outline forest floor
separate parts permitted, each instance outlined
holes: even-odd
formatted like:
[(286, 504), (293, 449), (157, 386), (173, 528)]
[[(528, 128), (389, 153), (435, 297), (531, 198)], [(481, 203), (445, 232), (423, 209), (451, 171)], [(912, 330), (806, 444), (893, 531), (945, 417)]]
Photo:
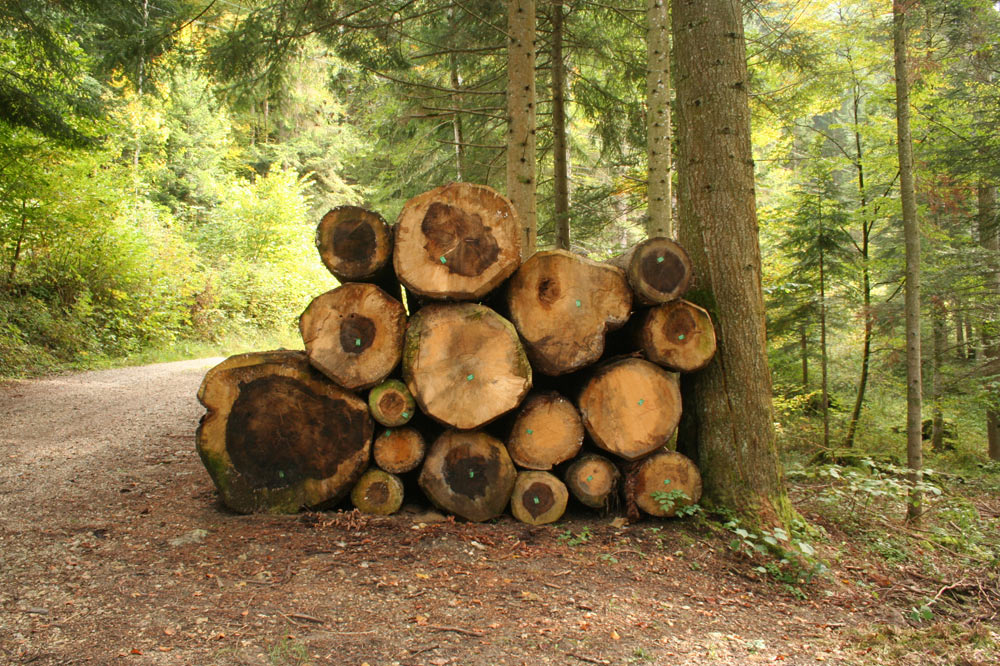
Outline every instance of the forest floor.
[[(811, 505), (807, 485), (796, 489), (803, 515), (824, 530), (814, 547), (829, 569), (808, 582), (730, 548), (732, 533), (707, 520), (626, 523), (579, 512), (552, 526), (530, 527), (506, 517), (488, 524), (456, 523), (420, 505), (388, 518), (370, 518), (349, 510), (283, 516), (238, 516), (223, 509), (193, 447), (193, 433), (202, 411), (194, 396), (202, 375), (216, 360), (209, 359), (2, 383), (0, 396), (0, 664), (339, 664), (348, 665), (645, 664), (997, 664), (999, 637), (996, 565), (954, 568), (928, 553), (921, 565), (878, 556)], [(984, 509), (1000, 512), (1000, 498), (991, 497)]]

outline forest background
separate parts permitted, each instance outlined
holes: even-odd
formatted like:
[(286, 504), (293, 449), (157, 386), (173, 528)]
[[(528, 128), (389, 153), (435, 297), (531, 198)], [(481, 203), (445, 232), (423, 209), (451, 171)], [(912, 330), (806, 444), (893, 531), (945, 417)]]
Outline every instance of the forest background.
[[(313, 296), (335, 286), (312, 245), (317, 219), (333, 205), (361, 204), (392, 220), (407, 198), (450, 180), (466, 180), (506, 190), (507, 112), (507, 3), (447, 0), (377, 2), (128, 0), (51, 3), (17, 0), (0, 6), (0, 374), (10, 376), (283, 345), (297, 347), (296, 318)], [(779, 436), (833, 445), (893, 436), (905, 396), (904, 269), (890, 4), (865, 1), (829, 3), (780, 1), (744, 3), (757, 199)], [(922, 238), (925, 413), (938, 450), (964, 442), (972, 456), (982, 458), (995, 423), (999, 284), (996, 185), (1000, 180), (999, 12), (987, 0), (937, 0), (907, 4), (916, 183)], [(647, 2), (538, 2), (536, 75), (538, 247), (564, 244), (558, 222), (568, 221), (570, 248), (606, 260), (646, 236), (648, 228), (647, 78), (653, 51), (647, 49)]]

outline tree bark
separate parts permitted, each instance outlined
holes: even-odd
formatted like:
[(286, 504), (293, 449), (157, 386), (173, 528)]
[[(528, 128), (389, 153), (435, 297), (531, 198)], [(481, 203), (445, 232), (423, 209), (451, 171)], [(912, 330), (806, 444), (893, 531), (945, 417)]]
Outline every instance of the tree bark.
[(933, 347), (931, 391), (932, 415), (931, 444), (933, 451), (940, 452), (944, 450), (943, 433), (943, 418), (942, 401), (943, 397), (942, 384), (942, 369), (947, 338), (945, 328), (947, 314), (942, 300), (932, 298), (932, 325)]
[(820, 211), (820, 238), (816, 240), (819, 247), (820, 313), (821, 378), (821, 404), (823, 423), (823, 448), (830, 448), (829, 398), (828, 385), (828, 365), (827, 328), (825, 258), (822, 237), (824, 233), (822, 219), (822, 214)]
[(479, 300), (512, 274), (520, 264), (520, 227), (517, 214), (509, 201), (487, 186), (464, 183), (453, 183), (421, 194), (409, 200), (400, 213), (395, 229), (395, 249), (393, 263), (397, 276), (410, 292), (431, 299), (460, 300)]
[(955, 355), (958, 360), (965, 361), (968, 357), (968, 351), (965, 337), (964, 318), (960, 308), (962, 304), (956, 299), (952, 309), (954, 320), (956, 341), (955, 350)]
[(207, 372), (198, 391), (198, 400), (207, 408), (196, 433), (197, 450), (225, 504), (240, 513), (263, 512), (286, 513), (327, 504), (345, 495), (369, 464), (373, 426), (364, 401), (337, 386), (313, 368), (303, 352), (273, 351), (233, 356)]
[(922, 498), (918, 485), (922, 479), (922, 399), (920, 313), (920, 235), (915, 196), (909, 100), (909, 71), (907, 59), (907, 45), (906, 6), (902, 0), (893, 0), (893, 33), (897, 126), (897, 144), (900, 173), (900, 190), (904, 228), (906, 278), (905, 289), (905, 303), (907, 366), (907, 460), (911, 490), (907, 508), (907, 519), (919, 523), (922, 512)]
[(672, 211), (670, 83), (670, 26), (667, 0), (647, 0), (647, 41), (646, 120), (648, 163), (647, 189), (648, 199), (648, 218), (646, 228), (648, 237), (673, 237)]
[(677, 300), (651, 308), (640, 316), (637, 338), (637, 345), (647, 359), (668, 369), (680, 372), (693, 372), (706, 367), (716, 353), (716, 339), (714, 326), (710, 316), (706, 310), (686, 300)]
[[(978, 233), (981, 246), (990, 254), (988, 266), (990, 274), (988, 286), (996, 294), (1000, 294), (1000, 264), (998, 264), (998, 253), (1000, 253), (1000, 235), (998, 235), (997, 210), (997, 188), (981, 180), (977, 188), (977, 200), (978, 204), (977, 219)], [(986, 411), (986, 420), (988, 439), (988, 454), (991, 460), (1000, 460), (1000, 409), (990, 405)], [(984, 355), (988, 360), (996, 359), (1000, 354), (1000, 338), (995, 323), (984, 323), (983, 345)], [(996, 312), (994, 307), (988, 317), (995, 321)]]
[(536, 106), (535, 82), (536, 32), (535, 0), (508, 0), (508, 69), (507, 100), (508, 120), (506, 172), (507, 193), (519, 217), (521, 238), (520, 249), (525, 260), (534, 253), (537, 233), (536, 190)]
[(375, 515), (389, 515), (397, 512), (402, 505), (404, 497), (404, 487), (402, 481), (396, 476), (380, 469), (370, 468), (362, 476), (351, 491), (351, 499), (354, 506), (363, 513)]
[(498, 440), (482, 432), (463, 432), (451, 430), (444, 433), (432, 445), (419, 476), (419, 485), (430, 500), (439, 508), (471, 521), (480, 522), (495, 518), (504, 512), (512, 493), (516, 476), (516, 470), (503, 444)]
[(561, 518), (565, 511), (568, 499), (568, 492), (565, 484), (549, 472), (541, 471), (522, 471), (517, 474), (511, 498), (510, 506), (513, 516), (521, 522), (532, 525), (551, 524)]
[(553, 163), (554, 207), (556, 234), (556, 249), (570, 250), (570, 221), (568, 164), (569, 156), (566, 125), (565, 94), (565, 66), (563, 52), (563, 0), (552, 0), (552, 61)]
[(623, 269), (638, 302), (647, 305), (654, 305), (680, 298), (687, 290), (693, 275), (691, 260), (684, 248), (673, 241), (662, 237), (653, 237), (639, 243), (624, 254), (614, 258), (610, 263)]
[(382, 425), (392, 428), (404, 425), (412, 419), (416, 409), (414, 398), (404, 383), (396, 379), (389, 379), (372, 388), (368, 396), (368, 404), (373, 418)]
[(299, 325), (306, 352), (312, 364), (339, 385), (352, 390), (367, 389), (381, 382), (393, 371), (401, 357), (403, 336), (406, 325), (406, 314), (402, 304), (375, 285), (366, 283), (347, 283), (315, 298), (300, 316)]
[(588, 507), (600, 509), (610, 509), (609, 504), (615, 499), (621, 476), (619, 469), (610, 459), (596, 454), (585, 454), (575, 459), (566, 470), (565, 481), (569, 490), (577, 500)]
[(529, 357), (537, 370), (548, 375), (562, 375), (581, 368), (598, 360), (604, 350), (606, 333), (624, 325), (631, 311), (632, 295), (621, 270), (562, 250), (540, 251), (527, 260), (514, 275), (509, 284), (506, 299), (512, 321), (523, 338)]
[(773, 428), (772, 389), (767, 359), (762, 287), (749, 126), (748, 84), (740, 4), (734, 0), (679, 0), (673, 4), (672, 24), (676, 67), (678, 174), (681, 240), (700, 272), (687, 298), (706, 308), (716, 323), (719, 348), (713, 361), (693, 378), (696, 445), (706, 493), (712, 501), (765, 522), (785, 522), (793, 515), (781, 478)]
[[(635, 465), (629, 472), (630, 479), (626, 486), (629, 490), (630, 495), (627, 500), (632, 500), (641, 510), (650, 515), (658, 517), (674, 517), (678, 508), (698, 503), (702, 494), (702, 479), (697, 467), (688, 457), (674, 451), (661, 451), (651, 455)], [(683, 497), (677, 494), (670, 496), (674, 490), (683, 493)]]
[(529, 396), (521, 407), (507, 441), (508, 451), (514, 463), (523, 468), (543, 471), (572, 458), (580, 451), (584, 437), (584, 429), (579, 412), (569, 400), (556, 392), (545, 392)]
[(403, 377), (411, 393), (424, 413), (441, 422), (460, 429), (472, 429), (487, 423), (518, 406), (532, 385), (532, 371), (515, 329), (512, 324), (485, 306), (469, 303), (432, 304), (418, 311), (411, 319), (406, 334), (403, 358)]
[(579, 398), (579, 406), (584, 425), (594, 442), (602, 449), (630, 461), (638, 459), (666, 445), (676, 429), (681, 416), (681, 398), (677, 377), (645, 359), (626, 358), (601, 366), (586, 383)]
[(402, 474), (417, 469), (423, 461), (426, 453), (426, 444), (424, 438), (417, 429), (410, 427), (386, 429), (375, 440), (373, 446), (373, 455), (375, 462), (382, 470), (395, 474)]
[(331, 210), (323, 216), (317, 228), (316, 243), (322, 261), (329, 271), (341, 282), (373, 281), (379, 278), (388, 267), (392, 252), (392, 230), (379, 213), (354, 206), (341, 206)]

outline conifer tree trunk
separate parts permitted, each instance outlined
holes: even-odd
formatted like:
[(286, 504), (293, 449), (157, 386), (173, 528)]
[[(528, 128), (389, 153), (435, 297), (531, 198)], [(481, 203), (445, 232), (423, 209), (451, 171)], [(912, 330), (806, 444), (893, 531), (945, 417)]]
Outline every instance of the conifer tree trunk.
[(552, 5), (552, 102), (554, 205), (556, 236), (556, 248), (570, 250), (570, 226), (568, 164), (568, 153), (565, 102), (565, 67), (562, 48), (563, 38), (563, 0), (553, 0)]
[[(993, 274), (990, 286), (1000, 294), (1000, 267), (998, 267), (996, 254), (1000, 248), (996, 218), (997, 208), (996, 204), (997, 192), (996, 187), (981, 181), (977, 188), (978, 210), (977, 221), (980, 244), (991, 253), (990, 268)], [(986, 413), (988, 440), (988, 453), (991, 460), (1000, 460), (1000, 410), (988, 408)], [(990, 330), (984, 325), (983, 343), (984, 355), (989, 359), (993, 359), (1000, 355), (1000, 341), (995, 330)]]
[(647, 183), (648, 207), (647, 236), (652, 237), (673, 237), (671, 175), (670, 53), (670, 32), (668, 5), (667, 0), (647, 0), (647, 71), (646, 94), (648, 170)]
[(767, 360), (762, 286), (749, 126), (748, 83), (740, 3), (735, 0), (679, 0), (673, 4), (672, 22), (677, 72), (678, 200), (680, 204), (680, 238), (699, 270), (688, 298), (708, 309), (717, 326), (718, 348), (714, 361), (692, 378), (696, 405), (696, 449), (707, 498), (765, 522), (785, 522), (793, 514), (781, 478), (773, 430), (772, 386)]
[(922, 511), (922, 496), (916, 485), (922, 480), (922, 398), (920, 312), (920, 242), (914, 186), (914, 174), (910, 123), (906, 12), (907, 8), (902, 0), (893, 0), (893, 32), (897, 125), (897, 140), (906, 263), (905, 298), (905, 320), (907, 359), (907, 462), (910, 470), (909, 479), (912, 485), (907, 511), (908, 521), (919, 522)]
[(522, 230), (521, 239), (522, 260), (530, 257), (535, 251), (537, 228), (535, 169), (536, 165), (535, 45), (535, 0), (508, 0), (508, 73), (507, 96), (508, 124), (507, 147), (507, 194), (519, 216)]
[(828, 376), (827, 321), (826, 306), (825, 271), (825, 257), (823, 247), (823, 233), (822, 212), (818, 213), (820, 218), (819, 259), (820, 301), (821, 388), (821, 404), (824, 430), (823, 443), (824, 448), (829, 448), (830, 444)]
[(947, 314), (943, 302), (940, 298), (933, 297), (932, 320), (932, 333), (933, 345), (931, 391), (932, 415), (931, 445), (933, 450), (939, 452), (944, 449), (943, 436), (942, 384), (942, 369), (946, 342), (945, 323)]

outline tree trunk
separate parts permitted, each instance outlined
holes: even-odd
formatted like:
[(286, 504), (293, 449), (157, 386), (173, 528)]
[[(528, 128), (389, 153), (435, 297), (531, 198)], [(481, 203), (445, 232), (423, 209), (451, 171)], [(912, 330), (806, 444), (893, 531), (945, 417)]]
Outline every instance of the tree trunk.
[(647, 20), (648, 24), (647, 41), (646, 118), (648, 165), (647, 193), (648, 197), (648, 218), (646, 228), (648, 237), (673, 237), (671, 175), (670, 57), (668, 0), (647, 0)]
[(395, 475), (379, 469), (371, 468), (366, 471), (352, 489), (351, 494), (351, 499), (354, 506), (363, 513), (375, 515), (389, 515), (398, 511), (402, 504), (404, 496), (404, 487), (402, 481)]
[(635, 295), (636, 301), (646, 305), (654, 305), (680, 298), (687, 290), (693, 274), (691, 261), (685, 249), (668, 238), (656, 237), (640, 242), (623, 255), (613, 258), (610, 263), (623, 269)]
[(963, 314), (960, 310), (960, 303), (956, 300), (952, 310), (954, 318), (956, 342), (955, 351), (956, 358), (961, 361), (965, 361), (968, 357), (968, 352), (965, 335), (964, 320)]
[(902, 2), (893, 1), (893, 32), (897, 125), (897, 144), (900, 173), (900, 190), (902, 206), (906, 263), (905, 308), (907, 352), (907, 460), (911, 490), (907, 508), (907, 519), (919, 523), (922, 510), (922, 499), (918, 484), (922, 481), (922, 422), (921, 417), (922, 403), (920, 319), (920, 236), (914, 188), (914, 177), (910, 121), (906, 13), (906, 8)]
[(696, 447), (706, 493), (714, 502), (766, 522), (785, 522), (793, 516), (781, 478), (773, 429), (772, 388), (768, 366), (749, 125), (748, 84), (740, 4), (734, 0), (677, 0), (673, 6), (673, 36), (677, 75), (678, 194), (681, 240), (700, 272), (688, 298), (706, 308), (716, 323), (719, 347), (714, 360), (692, 379), (697, 408)]
[(820, 212), (820, 232), (821, 238), (817, 239), (819, 247), (820, 310), (820, 334), (821, 356), (821, 404), (824, 430), (823, 441), (823, 448), (830, 448), (829, 400), (828, 385), (828, 360), (827, 337), (826, 293), (825, 284), (825, 259), (822, 236), (824, 232), (822, 222), (822, 216)]
[(323, 216), (317, 228), (316, 243), (323, 263), (334, 276), (342, 282), (373, 281), (378, 279), (388, 267), (392, 252), (392, 230), (379, 213), (354, 206), (341, 206), (331, 210)]
[(662, 451), (653, 454), (635, 465), (629, 472), (630, 479), (626, 486), (629, 490), (627, 501), (631, 500), (645, 513), (658, 517), (673, 517), (680, 508), (698, 503), (702, 494), (702, 479), (697, 467), (688, 457), (674, 451)]
[(369, 464), (373, 426), (364, 401), (332, 383), (310, 365), (304, 352), (274, 351), (233, 356), (207, 372), (198, 391), (198, 400), (207, 408), (196, 433), (197, 449), (225, 504), (236, 512), (294, 512), (303, 507), (319, 507), (345, 495)]
[(800, 323), (800, 351), (801, 365), (802, 387), (803, 392), (808, 392), (808, 341), (807, 328), (805, 323)]
[(387, 472), (394, 474), (402, 474), (417, 469), (423, 461), (426, 453), (426, 444), (424, 438), (417, 429), (410, 427), (387, 429), (376, 438), (373, 445), (373, 457), (378, 467)]
[(580, 451), (584, 437), (584, 429), (579, 412), (568, 399), (555, 392), (545, 392), (530, 396), (521, 407), (507, 441), (507, 449), (514, 463), (523, 468), (535, 470), (549, 470), (554, 466), (572, 458)]
[(579, 405), (584, 425), (594, 442), (601, 448), (626, 460), (636, 460), (666, 445), (676, 429), (681, 415), (681, 403), (679, 385), (676, 376), (645, 360), (633, 358), (626, 358), (601, 366), (584, 386), (579, 399)]
[(525, 262), (512, 278), (507, 291), (507, 303), (513, 323), (523, 338), (529, 357), (537, 370), (548, 375), (562, 375), (581, 368), (598, 360), (604, 351), (606, 332), (619, 328), (627, 321), (631, 310), (632, 296), (621, 270), (562, 250), (538, 252)]
[(498, 517), (505, 509), (511, 496), (516, 476), (516, 470), (503, 444), (498, 440), (482, 432), (463, 432), (451, 430), (444, 433), (433, 443), (419, 476), (419, 485), (426, 495), (437, 507), (471, 521), (480, 522)]
[[(991, 274), (987, 285), (994, 293), (994, 297), (1000, 293), (1000, 267), (997, 256), (1000, 251), (1000, 236), (998, 236), (997, 211), (997, 188), (981, 180), (977, 188), (978, 211), (977, 221), (980, 244), (989, 254), (989, 270)], [(988, 439), (988, 454), (991, 460), (1000, 460), (1000, 409), (991, 406), (987, 408), (986, 416)], [(983, 324), (983, 347), (985, 359), (992, 360), (1000, 356), (1000, 336), (996, 329), (997, 325), (991, 322)], [(996, 314), (994, 307), (987, 317), (995, 322)]]
[(315, 298), (300, 316), (299, 327), (310, 362), (336, 383), (351, 390), (367, 389), (383, 381), (398, 364), (401, 356), (403, 336), (406, 325), (406, 313), (401, 303), (373, 284), (361, 283), (347, 283)]
[(390, 428), (402, 426), (411, 420), (415, 412), (416, 407), (414, 399), (404, 383), (394, 378), (383, 382), (371, 389), (368, 396), (368, 405), (374, 419), (379, 423)]
[(577, 500), (588, 507), (600, 509), (610, 509), (609, 504), (615, 499), (621, 475), (618, 467), (609, 459), (596, 454), (585, 454), (575, 459), (566, 470), (565, 481), (569, 490)]
[(515, 271), (520, 264), (520, 227), (517, 214), (509, 201), (487, 186), (464, 183), (453, 183), (421, 194), (409, 200), (400, 212), (395, 229), (395, 249), (393, 263), (397, 276), (407, 289), (420, 296), (432, 299), (463, 300), (478, 300), (495, 288)]
[(664, 367), (679, 372), (692, 372), (702, 369), (711, 361), (716, 351), (716, 339), (714, 326), (710, 316), (706, 310), (685, 300), (677, 300), (651, 308), (640, 316), (636, 343), (647, 359)]
[(507, 95), (508, 124), (506, 172), (507, 193), (520, 219), (520, 250), (524, 259), (534, 254), (537, 230), (536, 213), (536, 141), (535, 46), (535, 0), (508, 0), (508, 72)]
[(552, 523), (560, 519), (565, 511), (568, 499), (567, 487), (556, 476), (544, 471), (521, 471), (517, 475), (512, 494), (510, 505), (513, 516), (521, 522), (532, 525), (539, 525)]
[(411, 318), (406, 334), (403, 358), (403, 377), (410, 391), (423, 411), (436, 420), (460, 429), (472, 429), (489, 422), (518, 406), (532, 385), (532, 371), (514, 326), (491, 309), (478, 304), (460, 303), (456, 304), (432, 304), (421, 309)]
[(933, 346), (931, 392), (932, 416), (931, 447), (934, 451), (939, 452), (944, 450), (943, 434), (942, 387), (942, 369), (946, 342), (947, 338), (945, 329), (946, 313), (942, 300), (935, 298), (932, 311), (932, 324)]
[(552, 0), (552, 98), (554, 207), (556, 234), (556, 249), (570, 250), (570, 223), (568, 166), (569, 156), (566, 125), (565, 94), (565, 65), (563, 55), (563, 0)]

